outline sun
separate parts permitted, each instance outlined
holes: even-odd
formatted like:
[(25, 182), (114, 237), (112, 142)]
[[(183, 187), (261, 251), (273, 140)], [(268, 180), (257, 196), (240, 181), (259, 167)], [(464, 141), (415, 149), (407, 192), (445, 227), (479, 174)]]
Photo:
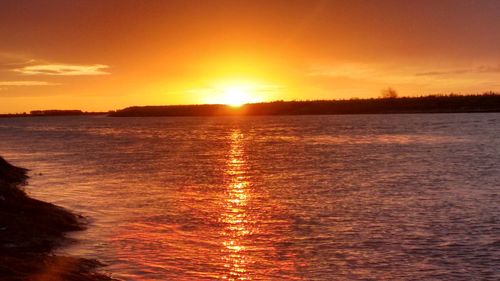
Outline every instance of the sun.
[(244, 86), (227, 86), (222, 89), (223, 96), (221, 98), (221, 102), (230, 106), (237, 107), (244, 105), (244, 104), (252, 102), (254, 99), (252, 96), (249, 88)]
[(270, 89), (274, 86), (271, 86), (258, 82), (246, 80), (221, 80), (210, 83), (208, 87), (204, 88), (196, 88), (189, 91), (189, 92), (197, 95), (201, 101), (207, 104), (221, 104), (233, 107), (240, 107), (246, 104), (253, 103), (258, 103), (269, 98)]

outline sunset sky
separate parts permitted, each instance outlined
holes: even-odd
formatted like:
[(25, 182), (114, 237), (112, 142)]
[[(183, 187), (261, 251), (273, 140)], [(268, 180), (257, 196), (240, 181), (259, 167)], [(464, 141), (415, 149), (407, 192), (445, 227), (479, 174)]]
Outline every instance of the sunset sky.
[(0, 5), (0, 113), (11, 113), (42, 109), (76, 109), (103, 111), (134, 105), (213, 103), (231, 103), (231, 95), (239, 95), (249, 102), (277, 100), (379, 97), (382, 88), (392, 87), (404, 96), (443, 93), (479, 93), (485, 91), (500, 91), (500, 0), (420, 0), (336, 1), (288, 0), (168, 1), (110, 0), (106, 1), (60, 0), (1, 0)]

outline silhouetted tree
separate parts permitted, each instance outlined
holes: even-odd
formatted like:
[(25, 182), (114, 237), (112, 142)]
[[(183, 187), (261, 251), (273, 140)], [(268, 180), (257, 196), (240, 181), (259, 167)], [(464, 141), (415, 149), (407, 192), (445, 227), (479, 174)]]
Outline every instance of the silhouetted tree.
[(398, 96), (398, 95), (395, 89), (388, 87), (390, 88), (385, 89), (381, 91), (381, 97), (384, 98), (397, 98)]

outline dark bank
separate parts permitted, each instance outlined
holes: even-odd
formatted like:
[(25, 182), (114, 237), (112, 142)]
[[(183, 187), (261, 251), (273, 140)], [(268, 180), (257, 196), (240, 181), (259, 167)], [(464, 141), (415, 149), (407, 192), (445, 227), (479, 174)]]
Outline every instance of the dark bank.
[(85, 226), (83, 217), (74, 214), (60, 207), (28, 197), (21, 188), (28, 178), (26, 169), (13, 166), (0, 156), (0, 280), (8, 281), (21, 280), (71, 280), (82, 281), (91, 280), (108, 281), (114, 279), (94, 271), (102, 265), (99, 261), (73, 257), (56, 255), (52, 252), (58, 247), (70, 242), (65, 236), (65, 232), (83, 230)]

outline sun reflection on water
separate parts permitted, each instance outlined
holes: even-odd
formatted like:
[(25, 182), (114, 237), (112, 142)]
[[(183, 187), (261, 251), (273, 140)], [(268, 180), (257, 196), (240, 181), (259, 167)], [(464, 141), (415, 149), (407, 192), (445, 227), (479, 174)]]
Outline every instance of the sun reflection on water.
[(246, 209), (249, 197), (249, 189), (250, 183), (245, 173), (246, 165), (243, 143), (243, 134), (238, 130), (234, 130), (230, 137), (231, 148), (228, 155), (226, 174), (228, 178), (228, 182), (223, 212), (220, 219), (224, 226), (221, 235), (223, 239), (222, 255), (224, 266), (227, 270), (221, 277), (226, 280), (252, 280), (247, 268), (250, 258), (247, 253), (248, 249), (245, 245), (245, 239), (251, 232), (249, 217)]

